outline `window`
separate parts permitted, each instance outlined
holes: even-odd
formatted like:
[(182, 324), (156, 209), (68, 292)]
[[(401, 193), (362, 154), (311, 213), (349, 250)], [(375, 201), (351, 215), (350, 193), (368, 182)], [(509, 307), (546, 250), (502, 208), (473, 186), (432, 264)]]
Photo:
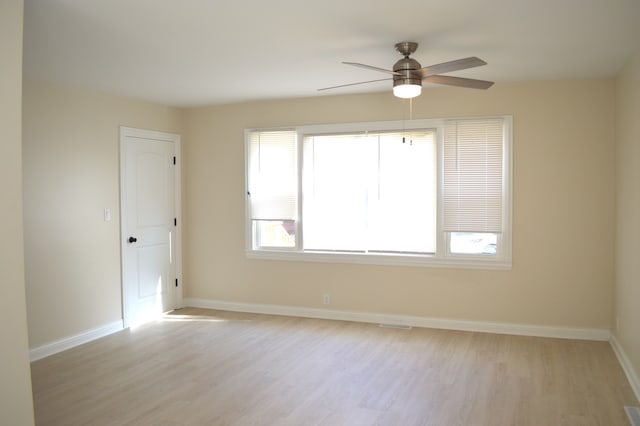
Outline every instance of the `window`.
[(271, 259), (492, 268), (509, 268), (511, 260), (510, 211), (510, 149), (511, 143), (510, 116), (478, 119), (414, 120), (409, 123), (397, 122), (359, 123), (340, 125), (306, 126), (283, 130), (246, 130), (247, 214), (247, 252), (250, 257)]
[(250, 218), (253, 224), (254, 243), (256, 247), (265, 248), (291, 248), (296, 246), (295, 231), (295, 223), (297, 216), (297, 169), (296, 154), (297, 138), (295, 132), (287, 131), (266, 131), (262, 132), (252, 132), (249, 137), (247, 170), (248, 184), (248, 194), (250, 198)]
[(302, 210), (304, 238), (302, 244), (303, 250), (386, 253), (435, 253), (436, 215), (436, 146), (433, 130), (422, 130), (418, 132), (412, 132), (411, 141), (402, 142), (403, 134), (395, 132), (329, 135), (306, 135), (303, 139), (303, 161)]

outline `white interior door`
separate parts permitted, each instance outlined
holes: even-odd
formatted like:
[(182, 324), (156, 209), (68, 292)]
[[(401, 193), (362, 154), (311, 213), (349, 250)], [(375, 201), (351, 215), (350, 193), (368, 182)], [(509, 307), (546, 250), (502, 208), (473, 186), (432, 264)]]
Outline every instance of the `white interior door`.
[(121, 220), (124, 326), (135, 325), (158, 317), (164, 312), (178, 307), (178, 268), (177, 225), (176, 169), (175, 160), (179, 136), (175, 135), (122, 127), (121, 132)]

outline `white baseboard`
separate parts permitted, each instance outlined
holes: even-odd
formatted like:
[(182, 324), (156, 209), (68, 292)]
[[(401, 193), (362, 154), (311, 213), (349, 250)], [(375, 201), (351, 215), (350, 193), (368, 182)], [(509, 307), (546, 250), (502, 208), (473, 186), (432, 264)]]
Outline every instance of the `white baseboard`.
[(640, 401), (640, 380), (638, 375), (620, 343), (612, 332), (610, 339), (610, 344), (620, 363), (624, 371), (635, 394), (637, 400)]
[(609, 341), (611, 333), (609, 329), (581, 328), (574, 328), (501, 323), (457, 320), (423, 317), (333, 310), (275, 305), (238, 303), (196, 298), (184, 298), (184, 306), (242, 312), (337, 320), (352, 321), (381, 324), (389, 324), (430, 328), (517, 335), (543, 337), (604, 341)]
[(119, 331), (123, 329), (123, 321), (122, 320), (91, 329), (81, 333), (58, 340), (29, 350), (30, 361), (35, 361), (57, 353), (97, 339)]

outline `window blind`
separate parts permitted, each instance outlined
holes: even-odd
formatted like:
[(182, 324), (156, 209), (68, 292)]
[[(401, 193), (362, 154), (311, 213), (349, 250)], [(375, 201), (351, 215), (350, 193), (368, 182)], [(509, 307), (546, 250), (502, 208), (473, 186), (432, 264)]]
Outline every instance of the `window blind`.
[(443, 230), (447, 232), (483, 232), (498, 233), (502, 232), (503, 193), (503, 153), (504, 119), (493, 119), (447, 120), (445, 125), (443, 187)]
[(435, 253), (436, 248), (437, 174), (436, 144), (434, 132), (429, 130), (416, 130), (404, 133), (381, 133), (378, 137), (377, 191), (372, 191), (369, 203), (369, 226), (370, 230), (369, 249), (374, 251), (391, 252)]
[(303, 140), (303, 196), (304, 246), (305, 250), (349, 251), (362, 252), (366, 250), (366, 231), (368, 171), (370, 167), (367, 138), (363, 132), (359, 134), (342, 134), (315, 136), (306, 136)]
[(295, 131), (258, 131), (250, 133), (249, 152), (248, 194), (250, 198), (250, 204), (251, 220), (295, 220), (297, 215), (297, 179), (296, 140), (297, 136)]
[(326, 250), (363, 252), (434, 253), (436, 237), (436, 148), (434, 132), (430, 130), (415, 130), (406, 133), (396, 132), (319, 135), (309, 135), (304, 138), (303, 196), (304, 248), (308, 250)]

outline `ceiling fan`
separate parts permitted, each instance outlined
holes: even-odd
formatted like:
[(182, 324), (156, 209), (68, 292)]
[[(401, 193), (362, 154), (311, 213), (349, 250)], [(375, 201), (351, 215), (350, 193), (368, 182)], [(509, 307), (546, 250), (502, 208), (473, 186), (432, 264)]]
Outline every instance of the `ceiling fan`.
[(440, 75), (446, 73), (486, 65), (486, 62), (476, 57), (470, 57), (437, 64), (421, 68), (421, 64), (409, 56), (417, 50), (418, 43), (412, 42), (401, 42), (394, 45), (395, 49), (404, 57), (395, 63), (392, 70), (377, 67), (353, 62), (342, 62), (346, 64), (389, 74), (393, 77), (382, 79), (372, 80), (335, 86), (318, 89), (320, 91), (387, 80), (393, 80), (393, 92), (396, 97), (405, 98), (411, 98), (421, 95), (422, 81), (430, 83), (477, 89), (487, 89), (495, 83), (489, 81)]

